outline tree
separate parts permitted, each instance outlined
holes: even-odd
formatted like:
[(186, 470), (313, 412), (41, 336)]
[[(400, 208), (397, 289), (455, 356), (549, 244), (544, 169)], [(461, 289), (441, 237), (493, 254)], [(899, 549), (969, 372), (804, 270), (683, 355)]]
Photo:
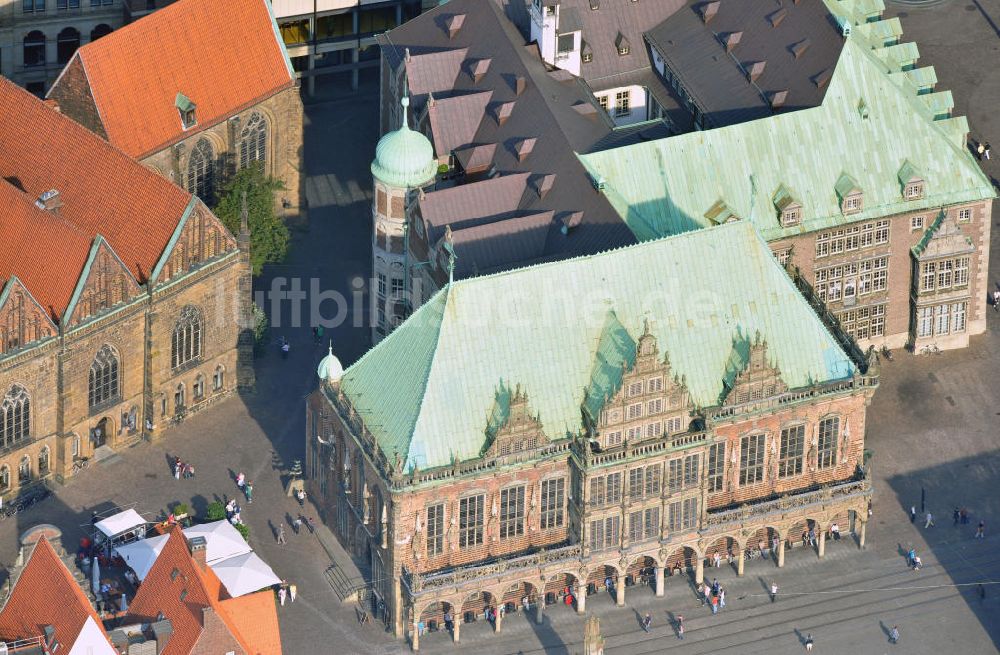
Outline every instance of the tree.
[(260, 162), (242, 169), (226, 184), (215, 212), (233, 234), (239, 235), (244, 193), (246, 198), (251, 248), (251, 262), (254, 275), (259, 275), (264, 264), (283, 261), (288, 248), (289, 232), (281, 217), (275, 212), (275, 193), (286, 188), (282, 181), (266, 175)]

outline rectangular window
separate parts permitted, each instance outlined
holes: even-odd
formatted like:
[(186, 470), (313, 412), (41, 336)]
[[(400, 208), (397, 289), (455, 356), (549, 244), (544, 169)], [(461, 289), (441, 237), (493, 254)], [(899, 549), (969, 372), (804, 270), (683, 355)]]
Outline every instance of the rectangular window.
[(618, 547), (620, 543), (620, 518), (618, 515), (590, 521), (590, 545), (593, 550), (601, 550)]
[(655, 399), (647, 402), (647, 415), (651, 415), (660, 413), (663, 409), (663, 399)]
[(725, 443), (717, 443), (710, 446), (708, 454), (708, 489), (709, 493), (721, 491), (723, 486), (725, 459)]
[(617, 92), (615, 96), (615, 116), (618, 117), (629, 115), (631, 111), (630, 102), (630, 92), (627, 88), (626, 90)]
[(444, 503), (431, 506), (427, 508), (427, 520), (426, 524), (427, 544), (427, 554), (428, 558), (438, 555), (443, 553), (444, 523)]
[(500, 507), (500, 538), (505, 539), (524, 535), (525, 485), (501, 490)]
[(959, 333), (966, 331), (966, 317), (967, 305), (963, 301), (962, 303), (954, 303), (952, 306), (952, 332)]
[(643, 490), (644, 472), (642, 468), (636, 468), (629, 471), (629, 495), (631, 499), (641, 499)]
[(402, 278), (395, 278), (395, 277), (391, 279), (391, 287), (392, 297), (397, 299), (402, 298), (404, 289), (404, 282)]
[(643, 526), (643, 513), (640, 509), (640, 511), (631, 512), (629, 515), (629, 538), (630, 542), (637, 542), (642, 541), (644, 537)]
[(565, 477), (543, 481), (541, 491), (541, 528), (546, 529), (563, 526), (564, 519)]
[(964, 258), (959, 258), (954, 261), (954, 273), (953, 286), (958, 287), (962, 287), (967, 285), (969, 280), (969, 257), (962, 257)]
[(924, 216), (912, 216), (911, 219), (911, 230), (918, 230), (923, 229), (924, 225)]
[(683, 500), (683, 510), (682, 529), (692, 529), (697, 526), (698, 514), (698, 499), (694, 497)]
[(560, 54), (566, 54), (572, 52), (574, 49), (574, 34), (572, 33), (559, 35), (557, 41), (557, 52)]
[(668, 532), (674, 532), (681, 530), (682, 516), (682, 503), (680, 501), (671, 503), (668, 507)]
[(631, 542), (637, 542), (659, 537), (659, 528), (660, 524), (658, 507), (641, 510), (629, 513), (629, 537)]
[(642, 381), (635, 382), (629, 383), (627, 389), (626, 393), (626, 397), (630, 398), (642, 394), (643, 389), (643, 385)]
[(952, 281), (953, 261), (949, 260), (946, 260), (938, 262), (938, 271), (937, 286), (940, 290), (952, 287)]
[(967, 208), (958, 210), (958, 222), (968, 222), (971, 220), (972, 212), (971, 208)]
[(644, 497), (651, 498), (659, 496), (661, 487), (661, 464), (656, 464), (645, 467)]
[(668, 461), (668, 490), (672, 493), (678, 491), (682, 488), (683, 480), (683, 460), (679, 458)]
[(765, 448), (765, 434), (744, 436), (741, 440), (740, 468), (740, 485), (745, 486), (763, 481)]
[(647, 389), (649, 393), (657, 392), (661, 391), (663, 387), (663, 381), (662, 377), (656, 377), (648, 380), (647, 385)]
[(483, 511), (485, 496), (482, 494), (460, 499), (459, 504), (459, 547), (464, 548), (477, 546), (483, 544), (483, 523), (484, 515)]
[(929, 291), (935, 289), (936, 273), (936, 262), (927, 262), (922, 266), (920, 291)]
[(782, 266), (786, 266), (790, 256), (791, 248), (786, 248), (773, 251), (773, 254), (777, 260)]
[(380, 299), (384, 299), (386, 297), (387, 285), (387, 279), (385, 273), (377, 273), (377, 294)]
[(889, 220), (880, 220), (875, 223), (874, 236), (874, 242), (876, 245), (889, 243)]
[(615, 431), (607, 433), (606, 438), (607, 447), (613, 447), (621, 444), (622, 440), (622, 431)]
[(629, 442), (632, 443), (641, 439), (643, 430), (641, 426), (634, 426), (636, 427), (631, 427), (626, 430), (626, 437)]
[(696, 486), (698, 482), (700, 459), (700, 454), (693, 454), (684, 458), (684, 477), (683, 484), (685, 488)]
[(620, 471), (603, 476), (592, 478), (590, 482), (590, 504), (595, 506), (608, 504), (619, 503), (621, 500), (623, 474)]
[(817, 466), (821, 469), (828, 468), (836, 465), (836, 455), (837, 441), (839, 437), (839, 417), (829, 417), (821, 421), (819, 425), (819, 432), (817, 450)]
[(643, 406), (642, 403), (635, 403), (628, 406), (626, 411), (627, 419), (631, 420), (642, 416), (642, 410)]
[(671, 434), (684, 430), (682, 418), (678, 417), (670, 418), (666, 423), (666, 433)]
[(917, 331), (918, 337), (926, 337), (932, 335), (933, 321), (933, 307), (923, 307), (918, 309), (918, 324)]
[(830, 233), (822, 233), (816, 237), (816, 258), (820, 258), (828, 256), (830, 253)]
[(658, 421), (648, 424), (646, 427), (646, 437), (650, 439), (656, 438), (662, 435), (662, 423)]
[(862, 196), (858, 195), (854, 195), (852, 196), (848, 196), (844, 201), (844, 213), (855, 213), (860, 211), (862, 207)]
[(803, 466), (805, 435), (805, 425), (799, 425), (783, 429), (781, 433), (779, 468), (778, 473), (781, 478), (801, 474), (803, 470)]
[(936, 319), (935, 330), (935, 335), (945, 335), (950, 333), (950, 304), (943, 304), (936, 307), (935, 312)]
[(918, 199), (923, 195), (923, 184), (919, 182), (915, 182), (906, 184), (904, 191), (904, 196), (907, 200)]
[(601, 95), (597, 97), (600, 106), (605, 112), (609, 111), (609, 95)]

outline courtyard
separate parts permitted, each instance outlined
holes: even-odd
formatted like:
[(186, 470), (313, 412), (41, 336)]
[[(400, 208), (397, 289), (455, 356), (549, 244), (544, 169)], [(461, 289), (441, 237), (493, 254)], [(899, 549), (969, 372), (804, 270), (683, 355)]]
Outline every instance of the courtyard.
[[(1000, 483), (1000, 449), (997, 437), (1000, 389), (994, 381), (1000, 354), (1000, 313), (990, 313), (990, 330), (962, 352), (914, 357), (899, 351), (882, 366), (882, 383), (869, 412), (867, 438), (876, 480), (874, 515), (863, 551), (850, 536), (829, 544), (822, 561), (808, 548), (792, 549), (782, 570), (769, 561), (750, 561), (741, 579), (729, 568), (706, 569), (706, 579), (717, 577), (727, 590), (727, 607), (716, 616), (701, 605), (686, 577), (668, 578), (664, 598), (641, 585), (627, 589), (625, 608), (600, 592), (587, 600), (587, 611), (600, 617), (608, 651), (614, 653), (797, 653), (811, 634), (819, 652), (889, 653), (888, 630), (898, 624), (904, 653), (999, 652), (1000, 644), (1000, 501), (993, 492)], [(252, 545), (280, 577), (299, 585), (298, 601), (279, 609), (286, 654), (409, 652), (409, 646), (385, 633), (377, 623), (359, 626), (354, 603), (342, 601), (336, 592), (360, 573), (327, 528), (295, 535), (287, 526), (296, 515), (318, 516), (308, 500), (304, 509), (284, 493), (283, 478), (293, 460), (304, 457), (304, 398), (316, 387), (315, 368), (326, 347), (313, 342), (307, 321), (296, 321), (287, 303), (272, 313), (272, 339), (285, 338), (292, 344), (288, 359), (280, 358), (276, 345), (258, 360), (256, 393), (229, 400), (171, 430), (162, 440), (136, 447), (87, 470), (36, 507), (0, 523), (0, 563), (14, 562), (18, 534), (42, 521), (59, 526), (70, 549), (88, 526), (90, 510), (134, 503), (147, 518), (159, 517), (175, 502), (189, 503), (196, 513), (212, 501), (236, 494), (233, 476), (242, 470), (254, 484), (254, 504), (243, 507)], [(265, 291), (278, 279), (351, 293), (352, 283), (370, 272), (370, 162), (377, 136), (377, 90), (369, 81), (356, 96), (307, 103), (305, 135), (306, 193), (310, 207), (308, 223), (295, 228), (289, 260), (266, 269), (256, 288)], [(1000, 119), (994, 109), (1000, 97), (1000, 67), (987, 65), (1000, 57), (1000, 0), (941, 0), (888, 2), (887, 15), (900, 15), (906, 40), (918, 41), (923, 63), (935, 65), (941, 89), (953, 90), (957, 114), (968, 116), (975, 139), (1000, 138)], [(534, 623), (534, 613), (507, 615), (498, 634), (484, 621), (463, 626), (459, 645), (444, 631), (422, 636), (421, 650), (432, 654), (474, 649), (480, 653), (575, 653), (581, 650), (584, 620), (569, 607), (546, 607), (542, 624)], [(346, 366), (367, 349), (370, 333), (363, 322), (348, 322), (324, 335)], [(168, 464), (174, 455), (194, 464), (197, 474), (192, 480), (174, 480)], [(935, 528), (910, 522), (909, 507), (935, 514)], [(908, 570), (903, 553), (912, 546), (924, 560), (921, 572)], [(1000, 250), (994, 235), (990, 281), (1000, 281)], [(952, 526), (954, 507), (968, 507), (971, 524)], [(679, 614), (685, 616), (685, 640), (678, 641), (671, 626)], [(278, 546), (273, 531), (285, 523), (289, 543)], [(986, 539), (974, 540), (975, 523), (986, 520)], [(648, 611), (653, 619), (649, 634), (642, 631), (639, 621)], [(983, 162), (992, 178), (1000, 177), (1000, 163)], [(773, 604), (766, 592), (773, 580), (781, 589)]]

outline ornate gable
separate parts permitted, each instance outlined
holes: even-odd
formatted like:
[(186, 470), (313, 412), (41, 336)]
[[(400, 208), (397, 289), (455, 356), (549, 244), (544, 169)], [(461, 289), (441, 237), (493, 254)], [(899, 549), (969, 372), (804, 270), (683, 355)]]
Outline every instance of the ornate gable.
[(111, 247), (102, 237), (98, 236), (95, 240), (86, 264), (66, 312), (64, 321), (67, 326), (78, 325), (89, 317), (133, 299), (143, 292), (130, 272)]
[(486, 434), (487, 439), (483, 454), (484, 457), (502, 457), (532, 450), (549, 442), (538, 416), (531, 414), (527, 394), (518, 384), (513, 390), (501, 381), (501, 387), (497, 390), (493, 409), (487, 421)]
[(735, 339), (729, 366), (720, 401), (725, 407), (764, 399), (783, 393), (788, 388), (781, 378), (781, 373), (776, 363), (769, 358), (767, 343), (758, 332), (752, 342), (746, 336)]
[(154, 272), (153, 278), (156, 283), (162, 283), (188, 271), (195, 266), (209, 261), (222, 254), (236, 250), (237, 246), (236, 239), (215, 215), (201, 201), (196, 201), (190, 213), (180, 222), (176, 231)]
[(15, 276), (7, 281), (0, 294), (0, 356), (34, 342), (57, 335), (57, 327), (45, 310), (34, 298), (20, 280)]

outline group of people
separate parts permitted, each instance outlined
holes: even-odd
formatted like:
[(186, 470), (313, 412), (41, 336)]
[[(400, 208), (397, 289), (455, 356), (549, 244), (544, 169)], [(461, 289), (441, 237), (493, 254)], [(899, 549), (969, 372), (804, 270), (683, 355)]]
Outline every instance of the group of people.
[(241, 471), (236, 478), (236, 483), (238, 487), (243, 493), (248, 504), (252, 504), (253, 483), (246, 478), (245, 474)]
[(699, 590), (702, 597), (702, 605), (709, 605), (713, 615), (717, 614), (719, 610), (724, 608), (726, 604), (726, 592), (717, 579), (713, 579), (712, 584), (702, 584)]
[(225, 507), (226, 515), (227, 520), (233, 525), (238, 525), (243, 523), (241, 516), (241, 509), (235, 498), (229, 500)]
[(181, 479), (182, 474), (185, 479), (194, 477), (195, 474), (193, 464), (182, 462), (179, 457), (175, 457), (174, 466), (174, 476), (177, 480)]
[(922, 561), (920, 557), (916, 554), (915, 549), (911, 547), (907, 553), (907, 563), (908, 567), (915, 571), (921, 570), (922, 566)]
[(979, 142), (976, 147), (977, 156), (981, 160), (990, 160), (990, 156), (991, 148), (989, 142)]
[(284, 581), (283, 581), (277, 585), (277, 595), (280, 605), (284, 607), (286, 599), (291, 602), (295, 601), (297, 593), (297, 588), (295, 584), (290, 584)]

